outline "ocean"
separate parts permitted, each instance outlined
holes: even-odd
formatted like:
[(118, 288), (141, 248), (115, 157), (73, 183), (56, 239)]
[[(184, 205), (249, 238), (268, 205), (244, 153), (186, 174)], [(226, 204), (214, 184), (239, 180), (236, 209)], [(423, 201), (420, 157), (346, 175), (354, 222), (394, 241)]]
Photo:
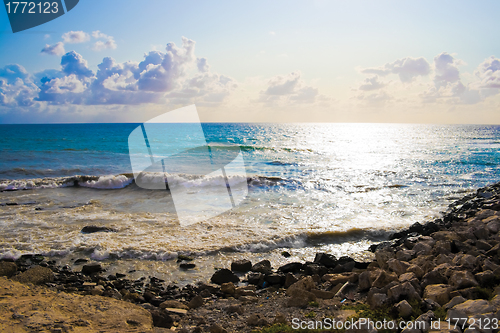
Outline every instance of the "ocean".
[[(109, 274), (117, 272), (128, 274), (129, 278), (153, 276), (181, 284), (208, 279), (217, 267), (229, 267), (231, 260), (247, 258), (253, 261), (269, 258), (275, 268), (287, 262), (313, 260), (315, 252), (328, 252), (338, 256), (348, 255), (361, 260), (370, 258), (369, 245), (387, 238), (390, 233), (415, 223), (436, 219), (448, 204), (479, 187), (498, 181), (500, 173), (500, 126), (470, 125), (358, 124), (269, 124), (203, 123), (202, 127), (207, 141), (214, 145), (238, 147), (242, 153), (246, 171), (232, 176), (248, 183), (248, 194), (236, 207), (221, 214), (190, 225), (179, 224), (169, 191), (144, 189), (134, 183), (127, 137), (141, 124), (78, 124), (0, 125), (0, 258), (17, 258), (23, 254), (38, 253), (78, 270), (75, 259), (84, 258), (102, 263)], [(196, 268), (186, 271), (178, 269), (177, 254), (193, 255)], [(190, 178), (193, 194), (220, 179)], [(81, 229), (88, 225), (106, 226), (116, 232), (81, 233)], [(292, 256), (286, 259), (280, 254), (287, 250)], [(172, 149), (182, 148), (183, 142), (177, 142)], [(189, 177), (189, 169), (178, 177)]]

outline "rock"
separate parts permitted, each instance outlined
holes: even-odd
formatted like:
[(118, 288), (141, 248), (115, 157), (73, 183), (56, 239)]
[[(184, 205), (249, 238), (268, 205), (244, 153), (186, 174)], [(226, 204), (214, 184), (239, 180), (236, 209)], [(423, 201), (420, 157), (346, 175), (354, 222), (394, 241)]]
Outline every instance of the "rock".
[(340, 283), (343, 284), (351, 280), (352, 274), (353, 273), (342, 273), (340, 274), (326, 274), (322, 276), (322, 280), (326, 282), (328, 281), (332, 285), (336, 285)]
[(0, 261), (0, 276), (4, 276), (9, 277), (13, 276), (17, 271), (17, 266), (14, 262), (4, 261)]
[(271, 264), (269, 260), (263, 260), (257, 263), (252, 266), (251, 271), (256, 272), (258, 272), (264, 274), (269, 274), (273, 271), (272, 270)]
[(417, 279), (415, 273), (411, 272), (407, 273), (405, 273), (400, 275), (398, 279), (401, 283), (408, 281), (413, 281), (411, 280)]
[(453, 307), (458, 304), (460, 304), (466, 301), (466, 299), (461, 296), (454, 296), (449, 302), (444, 305), (443, 306), (444, 309), (447, 310)]
[(249, 284), (257, 285), (261, 285), (264, 281), (264, 275), (261, 273), (249, 273), (247, 276), (247, 280)]
[(474, 231), (473, 232), (474, 236), (478, 239), (487, 239), (489, 235), (489, 231), (486, 228), (482, 227), (480, 228), (479, 228)]
[(181, 269), (185, 270), (192, 269), (193, 269), (197, 266), (193, 263), (181, 263), (179, 266)]
[(336, 257), (330, 254), (324, 253), (317, 253), (315, 256), (314, 263), (322, 265), (326, 267), (331, 268), (335, 267), (337, 265), (337, 261)]
[(163, 309), (169, 308), (180, 309), (188, 310), (189, 308), (189, 307), (182, 303), (178, 301), (174, 300), (168, 300), (163, 302), (158, 306)]
[(100, 264), (91, 264), (87, 265), (84, 265), (82, 268), (82, 274), (89, 275), (96, 273), (98, 273), (102, 271), (102, 268)]
[(269, 284), (270, 285), (283, 285), (285, 281), (285, 276), (281, 274), (273, 273), (266, 276), (265, 277), (265, 282), (266, 280)]
[(266, 326), (270, 324), (263, 318), (262, 318), (257, 314), (251, 314), (247, 319), (246, 323), (250, 326)]
[(450, 300), (450, 293), (452, 289), (452, 287), (446, 284), (430, 284), (425, 287), (424, 294), (423, 298), (429, 298), (433, 300), (441, 305), (443, 305), (449, 302)]
[(405, 273), (410, 265), (406, 262), (401, 261), (396, 259), (392, 259), (387, 262), (388, 267), (398, 275), (398, 276)]
[(370, 275), (370, 279), (374, 282), (371, 283), (371, 287), (382, 288), (387, 285), (391, 282), (393, 281), (397, 281), (398, 279), (397, 275), (394, 273), (389, 273), (384, 270), (377, 270), (376, 272), (375, 270), (373, 275)]
[(225, 294), (230, 295), (234, 295), (235, 293), (235, 287), (233, 283), (231, 282), (226, 282), (228, 283), (223, 283), (220, 290)]
[(419, 316), (415, 321), (415, 325), (419, 325), (419, 328), (421, 328), (421, 331), (425, 332), (429, 331), (431, 322), (435, 317), (434, 313), (431, 311), (429, 311)]
[(248, 288), (251, 286), (242, 286), (244, 287), (239, 287), (235, 289), (235, 296), (236, 298), (240, 298), (242, 296), (255, 296), (255, 287), (251, 288)]
[(275, 317), (273, 324), (287, 324), (287, 321), (285, 315), (282, 315), (284, 314), (278, 312)]
[(406, 300), (403, 300), (399, 302), (399, 303), (395, 305), (395, 307), (398, 312), (399, 316), (403, 317), (401, 318), (406, 318), (410, 316), (413, 312), (413, 308), (411, 306)]
[(219, 325), (215, 323), (210, 326), (209, 331), (211, 333), (227, 333), (227, 331)]
[(404, 282), (406, 283), (399, 284), (393, 287), (388, 290), (387, 295), (393, 302), (397, 302), (399, 301), (404, 297), (405, 299), (414, 300), (419, 300), (421, 299), (419, 293), (418, 293), (410, 282)]
[(181, 254), (179, 254), (177, 258), (177, 262), (184, 261), (192, 261), (195, 259), (192, 257), (187, 255)]
[(211, 282), (221, 285), (224, 283), (231, 282), (236, 283), (240, 280), (238, 276), (237, 276), (231, 271), (227, 269), (220, 269), (213, 274), (211, 278)]
[(407, 262), (413, 259), (414, 255), (415, 255), (415, 251), (411, 250), (401, 250), (396, 252), (396, 259), (401, 261), (405, 261)]
[(337, 292), (334, 297), (345, 298), (353, 300), (355, 299), (355, 293), (357, 286), (356, 284), (350, 282), (346, 282)]
[(201, 307), (204, 303), (204, 302), (203, 298), (199, 295), (196, 295), (188, 304), (188, 308), (192, 309)]
[(252, 265), (251, 261), (244, 259), (240, 259), (242, 260), (238, 260), (231, 263), (231, 270), (234, 272), (243, 272), (245, 273), (251, 270), (252, 269)]
[(433, 270), (423, 276), (421, 285), (424, 289), (427, 285), (446, 284), (448, 282), (447, 281), (446, 277), (442, 275), (439, 271), (440, 270)]
[(308, 276), (300, 280), (293, 284), (286, 290), (286, 294), (291, 297), (287, 302), (287, 307), (306, 307), (310, 301), (316, 301), (316, 297), (313, 293), (309, 292), (316, 287), (312, 277)]
[(430, 254), (432, 251), (432, 246), (425, 242), (421, 242), (423, 241), (416, 243), (412, 250), (415, 251), (416, 255), (417, 256)]
[(471, 272), (467, 271), (455, 271), (452, 275), (450, 279), (450, 281), (451, 285), (457, 289), (461, 289), (476, 286), (478, 286), (478, 284)]
[(335, 293), (328, 291), (319, 290), (315, 289), (312, 289), (311, 292), (312, 293), (318, 298), (323, 299), (330, 299), (334, 297), (335, 295)]
[(278, 271), (286, 274), (287, 273), (296, 273), (300, 272), (303, 268), (303, 264), (298, 262), (293, 262), (284, 265), (278, 268)]
[(371, 274), (372, 274), (371, 271), (366, 270), (359, 275), (358, 287), (360, 291), (364, 291), (370, 289), (372, 283)]
[(163, 308), (167, 311), (171, 313), (177, 314), (180, 315), (186, 315), (188, 311), (189, 310), (184, 309), (174, 308)]
[(285, 277), (285, 281), (284, 286), (286, 288), (290, 287), (291, 285), (298, 281), (298, 279), (291, 273), (287, 273)]
[(380, 293), (374, 293), (370, 295), (369, 296), (367, 300), (368, 304), (372, 309), (376, 309), (388, 304), (389, 300), (386, 294)]
[(86, 226), (80, 231), (83, 233), (88, 233), (105, 232), (115, 232), (115, 230), (110, 228), (97, 226)]
[(454, 310), (461, 311), (468, 315), (468, 316), (478, 314), (483, 314), (491, 312), (495, 310), (488, 301), (484, 300), (468, 300), (464, 302), (456, 305), (451, 308)]
[(171, 316), (170, 316), (168, 312), (162, 309), (154, 308), (148, 310), (151, 314), (153, 322), (154, 327), (160, 327), (169, 329), (173, 324), (173, 320)]
[(291, 257), (291, 254), (287, 251), (282, 251), (281, 254), (283, 257), (287, 258)]
[(492, 247), (489, 243), (483, 240), (477, 240), (476, 243), (476, 247), (480, 250), (489, 251)]
[(241, 315), (244, 313), (244, 310), (242, 306), (240, 305), (230, 305), (224, 309), (227, 313), (231, 314), (232, 313), (237, 313)]
[(316, 285), (312, 278), (313, 277), (308, 276), (306, 277), (305, 277), (293, 284), (286, 290), (286, 294), (291, 296), (295, 291), (300, 291), (304, 290), (309, 291), (313, 289), (316, 289)]
[(24, 272), (12, 277), (12, 280), (17, 281), (23, 283), (31, 283), (35, 285), (39, 285), (47, 283), (54, 281), (54, 274), (51, 269), (46, 267), (36, 266), (31, 268)]
[(250, 304), (258, 302), (258, 298), (254, 296), (242, 296), (237, 299), (243, 304)]
[(391, 259), (395, 258), (395, 254), (393, 249), (391, 248), (386, 247), (378, 249), (375, 253), (376, 260), (379, 265), (382, 269), (388, 269), (388, 267), (387, 262)]

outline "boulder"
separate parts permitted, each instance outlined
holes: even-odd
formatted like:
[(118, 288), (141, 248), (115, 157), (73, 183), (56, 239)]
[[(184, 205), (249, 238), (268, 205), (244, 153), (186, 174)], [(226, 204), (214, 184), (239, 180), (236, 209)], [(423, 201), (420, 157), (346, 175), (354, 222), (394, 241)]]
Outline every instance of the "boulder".
[(417, 257), (418, 256), (423, 255), (427, 255), (431, 253), (432, 251), (432, 246), (425, 242), (424, 242), (421, 241), (416, 244), (415, 245), (412, 250), (415, 251)]
[(203, 299), (199, 294), (192, 299), (191, 300), (188, 304), (188, 306), (190, 309), (197, 308), (201, 307), (204, 303), (204, 301)]
[(375, 254), (376, 260), (379, 266), (383, 269), (388, 269), (388, 267), (387, 262), (391, 259), (395, 258), (395, 254), (393, 249), (389, 247), (384, 247), (376, 250)]
[(381, 307), (389, 303), (389, 300), (387, 295), (383, 293), (374, 293), (370, 295), (369, 296), (367, 300), (368, 304), (372, 309), (376, 309)]
[(287, 273), (296, 273), (300, 272), (303, 268), (303, 264), (298, 262), (293, 262), (284, 265), (278, 268), (278, 271), (286, 274)]
[(468, 315), (468, 316), (478, 314), (483, 314), (495, 311), (494, 307), (488, 302), (488, 301), (480, 299), (482, 300), (468, 300), (462, 303), (456, 305), (451, 308), (454, 310), (461, 311)]
[(398, 276), (405, 273), (410, 265), (406, 262), (395, 259), (390, 259), (387, 263), (389, 269), (396, 273)]
[(395, 307), (398, 312), (399, 316), (403, 317), (401, 318), (406, 318), (410, 316), (413, 312), (413, 308), (411, 306), (406, 300), (402, 300), (402, 301), (395, 305)]
[(310, 301), (316, 301), (316, 296), (310, 290), (317, 288), (311, 276), (307, 276), (291, 285), (286, 291), (286, 295), (290, 296), (290, 298), (287, 302), (287, 306), (292, 307), (306, 307)]
[(224, 283), (231, 282), (236, 283), (240, 280), (238, 276), (237, 276), (231, 271), (227, 269), (220, 269), (213, 274), (211, 278), (211, 282), (221, 285)]
[(410, 282), (404, 282), (406, 283), (399, 284), (394, 286), (388, 290), (387, 295), (393, 302), (397, 302), (403, 299), (414, 300), (419, 300), (421, 299), (419, 293), (418, 293)]
[(460, 304), (466, 301), (466, 300), (464, 297), (460, 296), (454, 296), (449, 302), (444, 305), (443, 306), (444, 309), (447, 310), (453, 307), (458, 304)]
[(269, 274), (273, 271), (272, 270), (271, 264), (269, 260), (263, 260), (257, 263), (252, 266), (251, 271), (265, 274)]
[(424, 289), (427, 285), (444, 284), (447, 284), (447, 280), (446, 277), (442, 275), (439, 271), (440, 270), (433, 270), (423, 276), (421, 285)]
[(423, 270), (420, 266), (412, 264), (412, 265), (409, 266), (407, 270), (407, 274), (409, 272), (413, 272), (418, 279), (422, 278), (423, 274), (424, 276), (424, 272)]
[(415, 251), (411, 250), (401, 250), (396, 252), (396, 259), (401, 260), (399, 261), (404, 261), (408, 262), (408, 261), (412, 260), (415, 254)]
[(151, 314), (154, 326), (157, 327), (165, 328), (169, 329), (173, 324), (173, 320), (169, 313), (165, 310), (156, 308), (148, 309), (148, 310)]
[(17, 271), (17, 266), (14, 262), (4, 261), (0, 261), (0, 276), (10, 277), (14, 275)]
[(348, 281), (350, 281), (354, 274), (350, 273), (342, 273), (340, 274), (327, 274), (323, 275), (322, 280), (330, 282), (330, 284), (334, 286), (340, 283), (343, 284)]
[(430, 284), (425, 287), (424, 294), (423, 298), (429, 298), (433, 300), (441, 305), (443, 305), (449, 302), (450, 300), (450, 292), (452, 291), (452, 287), (446, 284)]
[(252, 265), (251, 261), (244, 259), (240, 259), (242, 260), (238, 260), (231, 263), (231, 270), (234, 272), (243, 272), (245, 273), (251, 270), (252, 269)]
[(397, 281), (398, 279), (397, 275), (394, 273), (389, 273), (384, 270), (375, 270), (377, 271), (373, 271), (374, 275), (370, 275), (370, 279), (372, 280), (371, 286), (374, 287), (378, 288), (382, 288), (387, 285), (391, 282), (393, 281)]
[(317, 253), (314, 260), (314, 263), (322, 265), (326, 267), (331, 268), (335, 267), (337, 264), (337, 258), (334, 256), (330, 254), (324, 253)]
[(467, 271), (460, 271), (456, 272), (456, 270), (451, 276), (450, 280), (450, 284), (457, 289), (461, 289), (476, 286), (478, 286), (478, 282), (475, 279), (471, 272)]
[(312, 278), (313, 277), (307, 276), (298, 281), (293, 284), (286, 290), (286, 294), (290, 296), (294, 294), (297, 291), (303, 291), (301, 290), (309, 291), (313, 289), (316, 289), (316, 285)]
[(298, 281), (298, 280), (295, 276), (295, 275), (291, 273), (287, 273), (285, 277), (285, 281), (284, 286), (286, 288), (290, 287), (291, 285)]
[(54, 274), (51, 269), (46, 267), (36, 266), (31, 268), (24, 272), (12, 277), (12, 280), (17, 281), (23, 283), (31, 283), (37, 285), (48, 283), (54, 281)]
[(90, 264), (88, 265), (84, 265), (82, 268), (82, 274), (89, 275), (101, 272), (102, 270), (102, 266), (99, 264)]

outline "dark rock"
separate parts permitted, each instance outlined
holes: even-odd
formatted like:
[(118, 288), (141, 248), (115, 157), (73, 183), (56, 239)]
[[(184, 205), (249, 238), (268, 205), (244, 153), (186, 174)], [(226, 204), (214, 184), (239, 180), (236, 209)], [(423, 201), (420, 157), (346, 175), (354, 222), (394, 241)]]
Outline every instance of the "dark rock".
[(249, 273), (247, 276), (247, 280), (249, 284), (257, 285), (261, 284), (264, 280), (264, 275), (261, 273)]
[(88, 262), (88, 259), (79, 259), (75, 260), (74, 264), (78, 264), (76, 265)]
[(31, 283), (36, 285), (40, 285), (46, 283), (54, 281), (54, 274), (51, 269), (44, 267), (38, 266), (34, 266), (36, 267), (31, 268), (26, 271), (19, 274), (11, 278), (14, 280), (23, 283)]
[(197, 294), (188, 304), (189, 309), (198, 308), (202, 306), (204, 302), (202, 297), (198, 295)]
[(192, 269), (196, 267), (196, 265), (192, 263), (182, 263), (178, 266), (182, 269), (185, 270)]
[(151, 313), (153, 321), (153, 325), (156, 327), (160, 327), (169, 329), (173, 324), (173, 320), (171, 316), (170, 316), (168, 312), (162, 309), (155, 308), (153, 309), (149, 309), (150, 314)]
[(243, 272), (245, 273), (251, 270), (252, 269), (252, 265), (251, 261), (244, 259), (240, 259), (242, 260), (238, 260), (231, 263), (231, 270), (235, 272)]
[(231, 282), (236, 283), (240, 281), (239, 277), (234, 274), (231, 270), (225, 269), (220, 269), (213, 274), (211, 278), (211, 282), (215, 283), (220, 285), (224, 283)]
[(326, 267), (331, 268), (335, 267), (337, 265), (337, 261), (336, 257), (330, 254), (324, 253), (317, 253), (315, 257), (314, 262), (316, 264), (322, 265)]
[(282, 251), (281, 254), (283, 257), (287, 258), (291, 257), (291, 254), (290, 253), (286, 251)]
[(119, 279), (127, 277), (126, 276), (126, 274), (118, 273), (116, 273), (116, 277)]
[(298, 262), (293, 262), (284, 265), (278, 268), (278, 271), (286, 274), (287, 273), (297, 273), (301, 270), (303, 269), (303, 264)]
[(107, 227), (93, 226), (86, 226), (80, 231), (83, 233), (87, 233), (104, 232), (115, 232), (115, 230)]
[(98, 273), (102, 271), (102, 268), (100, 264), (92, 264), (88, 265), (84, 265), (82, 268), (82, 274), (89, 275), (96, 273)]
[(178, 259), (177, 262), (184, 261), (193, 261), (194, 259), (193, 257), (181, 254), (179, 254), (177, 258)]
[(269, 274), (273, 271), (272, 270), (271, 264), (269, 260), (263, 260), (257, 263), (252, 266), (251, 271), (265, 274)]
[(4, 276), (9, 277), (13, 276), (17, 271), (17, 265), (13, 262), (4, 261), (0, 261), (0, 276)]
[(265, 281), (266, 281), (271, 285), (283, 285), (285, 281), (285, 275), (274, 273), (273, 273), (266, 276), (265, 277)]
[(311, 262), (307, 262), (303, 265), (303, 269), (306, 275), (310, 275), (310, 276), (314, 275), (318, 275), (321, 276), (327, 273), (328, 273), (328, 268), (324, 267), (326, 266), (316, 264)]

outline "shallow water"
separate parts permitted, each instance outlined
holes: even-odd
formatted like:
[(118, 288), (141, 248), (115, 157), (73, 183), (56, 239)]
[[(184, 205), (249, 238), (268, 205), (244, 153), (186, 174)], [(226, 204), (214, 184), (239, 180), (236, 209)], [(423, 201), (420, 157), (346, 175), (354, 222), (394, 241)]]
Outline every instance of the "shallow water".
[[(236, 208), (202, 222), (189, 225), (179, 225), (171, 196), (167, 191), (142, 189), (133, 182), (127, 144), (127, 137), (138, 124), (79, 124), (75, 125), (0, 125), (0, 204), (15, 202), (26, 205), (0, 206), (0, 257), (13, 257), (35, 252), (55, 257), (63, 263), (70, 263), (72, 259), (89, 257), (109, 265), (109, 272), (137, 270), (134, 274), (151, 275), (181, 282), (208, 277), (216, 267), (227, 267), (232, 259), (243, 257), (253, 259), (270, 258), (275, 266), (294, 260), (311, 260), (317, 251), (330, 251), (338, 256), (347, 254), (362, 259), (370, 255), (365, 250), (373, 242), (382, 240), (393, 230), (437, 217), (450, 202), (471, 190), (499, 180), (500, 127), (494, 126), (458, 126), (369, 124), (203, 124), (205, 138), (213, 145), (230, 145), (240, 147), (245, 162), (246, 173), (231, 176), (241, 182), (248, 181), (249, 194)], [(203, 193), (209, 184), (220, 182), (217, 178), (201, 179), (189, 174), (187, 167), (178, 179), (188, 179), (192, 193)], [(195, 254), (197, 268), (189, 272), (180, 272), (174, 259), (179, 252)], [(86, 225), (105, 225), (117, 231), (108, 233), (83, 234), (79, 231)], [(199, 201), (197, 208), (212, 205), (214, 200)], [(280, 254), (284, 249), (293, 254), (286, 260)]]

